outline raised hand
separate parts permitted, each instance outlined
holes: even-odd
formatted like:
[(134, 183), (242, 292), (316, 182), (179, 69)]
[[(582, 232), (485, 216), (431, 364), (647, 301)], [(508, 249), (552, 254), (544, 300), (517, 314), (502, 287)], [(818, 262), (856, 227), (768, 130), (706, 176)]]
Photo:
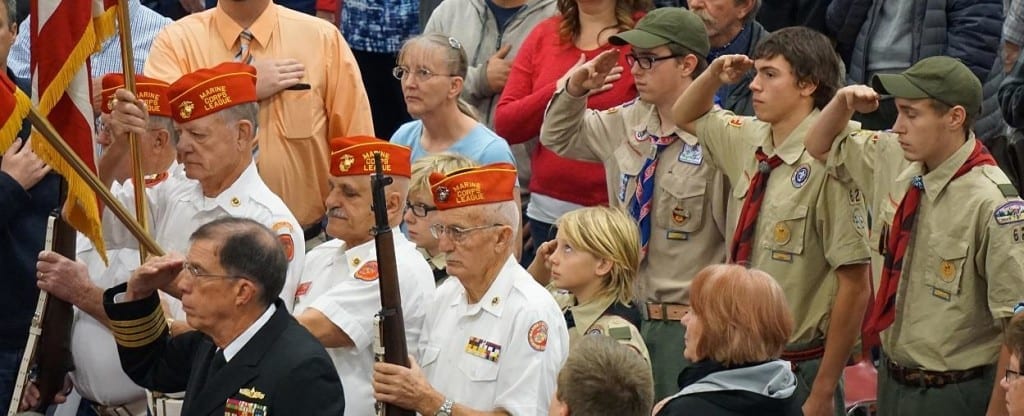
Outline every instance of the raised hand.
[(754, 66), (754, 61), (745, 55), (723, 55), (713, 61), (711, 65), (712, 70), (716, 71), (721, 82), (727, 84), (735, 84), (739, 82), (747, 72), (751, 70)]
[(584, 56), (569, 72), (569, 76), (566, 82), (566, 91), (572, 95), (578, 97), (587, 94), (591, 95), (610, 90), (614, 82), (621, 78), (623, 68), (617, 65), (620, 55), (620, 50), (612, 49), (603, 52), (589, 61), (582, 63)]
[(865, 85), (852, 85), (838, 89), (836, 96), (841, 97), (845, 102), (848, 109), (861, 113), (870, 113), (876, 111), (879, 106), (880, 95), (873, 89)]
[(174, 282), (183, 269), (185, 260), (183, 256), (176, 254), (171, 254), (163, 256), (152, 257), (132, 273), (127, 286), (126, 300), (130, 301), (144, 298)]

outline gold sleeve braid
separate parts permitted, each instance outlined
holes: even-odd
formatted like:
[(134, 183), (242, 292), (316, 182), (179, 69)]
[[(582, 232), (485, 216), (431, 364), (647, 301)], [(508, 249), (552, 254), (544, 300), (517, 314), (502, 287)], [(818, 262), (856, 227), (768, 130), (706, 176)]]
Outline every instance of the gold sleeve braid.
[(110, 328), (118, 345), (128, 348), (135, 348), (147, 345), (159, 339), (167, 328), (167, 322), (164, 315), (163, 309), (158, 305), (150, 314), (142, 318), (131, 320), (119, 321), (111, 320), (110, 324)]

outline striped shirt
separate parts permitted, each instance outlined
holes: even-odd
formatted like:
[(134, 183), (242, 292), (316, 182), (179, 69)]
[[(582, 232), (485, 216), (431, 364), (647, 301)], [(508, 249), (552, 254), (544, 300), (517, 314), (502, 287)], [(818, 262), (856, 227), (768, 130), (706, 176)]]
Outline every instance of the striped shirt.
[[(137, 74), (141, 74), (154, 39), (163, 27), (173, 21), (140, 4), (140, 0), (129, 0), (129, 13), (131, 20), (134, 67)], [(100, 51), (91, 56), (91, 77), (98, 78), (109, 73), (118, 73), (122, 72), (120, 37), (116, 34), (103, 43)], [(20, 25), (19, 30), (7, 62), (8, 67), (17, 77), (30, 78), (30, 25), (28, 17)]]

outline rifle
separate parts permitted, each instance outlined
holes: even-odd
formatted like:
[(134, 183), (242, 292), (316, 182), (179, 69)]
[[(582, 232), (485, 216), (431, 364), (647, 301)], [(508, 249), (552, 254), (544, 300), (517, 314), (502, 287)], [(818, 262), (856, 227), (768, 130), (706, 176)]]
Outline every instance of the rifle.
[[(26, 346), (16, 382), (8, 415), (15, 415), (18, 410), (32, 363), (35, 362), (34, 377), (33, 381), (40, 393), (40, 402), (36, 409), (29, 409), (44, 413), (52, 403), (54, 396), (63, 389), (65, 377), (73, 368), (70, 346), (73, 317), (73, 310), (71, 304), (56, 297), (50, 297), (46, 291), (40, 291)], [(76, 231), (55, 212), (48, 220), (45, 248), (69, 258), (76, 258)], [(67, 183), (61, 178), (62, 195)]]
[[(375, 316), (375, 324), (377, 335), (374, 346), (375, 360), (410, 367), (408, 356), (400, 292), (392, 231), (387, 214), (385, 187), (393, 182), (393, 178), (383, 175), (380, 153), (374, 153), (375, 173), (371, 175), (372, 203), (375, 219), (374, 235), (378, 268), (380, 297), (382, 308)], [(388, 403), (376, 402), (376, 414), (380, 416), (413, 416), (415, 412)]]

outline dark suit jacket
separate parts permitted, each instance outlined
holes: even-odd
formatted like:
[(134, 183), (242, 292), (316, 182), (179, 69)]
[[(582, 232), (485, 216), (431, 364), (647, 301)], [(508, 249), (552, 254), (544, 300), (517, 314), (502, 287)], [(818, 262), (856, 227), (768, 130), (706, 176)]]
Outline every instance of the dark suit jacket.
[(267, 415), (343, 415), (344, 399), (342, 385), (333, 363), (320, 343), (290, 315), (280, 299), (276, 302), (277, 309), (270, 319), (242, 349), (219, 371), (208, 377), (209, 368), (217, 349), (208, 336), (196, 330), (171, 338), (168, 334), (157, 296), (128, 303), (113, 303), (113, 295), (125, 291), (125, 285), (118, 285), (105, 292), (105, 309), (110, 317), (123, 369), (138, 384), (148, 389), (167, 392), (186, 391), (182, 415), (224, 415), (227, 402), (243, 406), (247, 403), (265, 407)]

